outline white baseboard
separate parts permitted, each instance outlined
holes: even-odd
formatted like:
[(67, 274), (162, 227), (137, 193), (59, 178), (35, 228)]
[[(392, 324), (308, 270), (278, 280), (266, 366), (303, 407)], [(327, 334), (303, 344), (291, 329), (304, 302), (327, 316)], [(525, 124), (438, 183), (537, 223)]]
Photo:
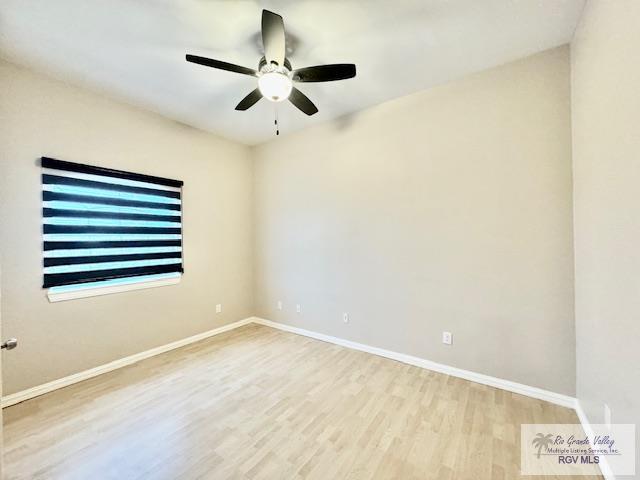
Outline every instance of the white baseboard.
[(6, 407), (114, 370), (162, 353), (205, 339), (250, 323), (255, 323), (369, 353), (445, 374), (546, 401), (569, 408), (576, 409), (577, 403), (575, 398), (538, 388), (466, 370), (434, 362), (424, 359), (323, 334), (256, 317), (251, 317), (183, 339), (139, 353), (84, 371), (9, 395), (2, 397), (1, 406)]
[[(259, 324), (353, 349), (373, 354), (419, 367), (508, 391), (530, 397), (542, 400), (575, 410), (579, 420), (585, 432), (589, 437), (593, 439), (593, 432), (590, 424), (579, 402), (576, 398), (534, 387), (438, 363), (417, 357), (359, 343), (272, 321), (260, 318), (255, 316), (252, 321)], [(606, 480), (615, 480), (615, 476), (605, 458), (601, 457), (599, 466), (603, 475)]]
[[(574, 409), (586, 433), (592, 437), (591, 426), (579, 402), (576, 398), (534, 387), (438, 363), (417, 357), (359, 343), (257, 317), (251, 317), (142, 352), (81, 372), (6, 396), (2, 397), (1, 407), (4, 408), (18, 403), (117, 369), (140, 361), (199, 341), (251, 323), (258, 324), (357, 350), (471, 381)], [(605, 458), (600, 464), (601, 471), (606, 480), (616, 480)]]
[(254, 321), (253, 316), (245, 319), (204, 332), (142, 352), (110, 362), (106, 364), (65, 377), (12, 394), (2, 397), (1, 403), (1, 407), (4, 408), (18, 403), (85, 380), (135, 363), (150, 357), (164, 353), (234, 329), (248, 324)]
[[(581, 424), (588, 438), (593, 439), (594, 437), (594, 433), (590, 422), (579, 401), (580, 400), (576, 400), (576, 405), (575, 410)], [(600, 456), (598, 465), (605, 480), (615, 480), (616, 478), (611, 468), (608, 463), (606, 456)], [(592, 444), (591, 446), (595, 448)]]
[(256, 317), (251, 317), (177, 341), (142, 352), (87, 370), (3, 397), (1, 403), (3, 408), (52, 391), (137, 362), (150, 357), (205, 339), (250, 323), (255, 323), (354, 349), (467, 380), (550, 402), (562, 406), (575, 409), (577, 404), (575, 398), (538, 388), (466, 370), (438, 363), (417, 357), (351, 341)]
[(576, 404), (576, 398), (526, 385), (450, 366), (413, 356), (363, 344), (311, 331), (260, 318), (254, 317), (253, 322), (281, 330), (305, 336), (380, 356), (405, 363), (493, 387), (545, 401), (575, 410)]

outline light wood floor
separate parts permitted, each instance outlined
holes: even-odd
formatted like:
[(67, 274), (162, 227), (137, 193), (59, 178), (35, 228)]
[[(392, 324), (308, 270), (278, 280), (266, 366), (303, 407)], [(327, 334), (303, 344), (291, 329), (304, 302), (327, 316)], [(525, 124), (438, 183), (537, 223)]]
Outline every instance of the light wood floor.
[(5, 409), (5, 466), (7, 479), (122, 480), (149, 479), (411, 479), (519, 479), (519, 424), (524, 423), (578, 423), (575, 414), (569, 409), (367, 354), (257, 325), (251, 325)]

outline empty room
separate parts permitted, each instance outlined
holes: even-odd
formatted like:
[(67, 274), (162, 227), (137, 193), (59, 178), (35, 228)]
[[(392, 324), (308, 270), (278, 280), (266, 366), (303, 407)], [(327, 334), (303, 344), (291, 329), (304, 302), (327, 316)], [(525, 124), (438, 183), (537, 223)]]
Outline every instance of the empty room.
[(640, 479), (640, 32), (640, 0), (111, 0), (1, 0), (0, 5), (0, 477), (9, 480), (347, 480)]

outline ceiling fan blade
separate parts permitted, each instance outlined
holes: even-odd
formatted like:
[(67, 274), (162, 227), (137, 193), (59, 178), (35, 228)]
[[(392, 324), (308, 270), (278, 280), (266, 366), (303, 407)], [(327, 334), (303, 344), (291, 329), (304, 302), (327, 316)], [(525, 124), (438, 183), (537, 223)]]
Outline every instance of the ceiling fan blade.
[(310, 116), (318, 112), (317, 108), (310, 99), (299, 90), (294, 86), (288, 99), (299, 109), (306, 114)]
[(235, 110), (244, 111), (250, 108), (262, 98), (262, 95), (258, 88), (257, 88), (251, 92), (245, 97), (241, 100), (235, 108)]
[(186, 57), (186, 61), (210, 67), (228, 71), (252, 76), (256, 76), (257, 72), (256, 70), (241, 66), (217, 60), (199, 56), (187, 54)]
[(340, 80), (352, 78), (356, 76), (356, 66), (353, 64), (331, 64), (329, 65), (323, 65), (307, 67), (295, 70), (293, 73), (293, 80), (300, 82), (323, 82)]
[(262, 15), (262, 37), (265, 54), (266, 63), (276, 62), (280, 66), (284, 66), (285, 54), (285, 34), (283, 18), (279, 15), (267, 10), (263, 10)]

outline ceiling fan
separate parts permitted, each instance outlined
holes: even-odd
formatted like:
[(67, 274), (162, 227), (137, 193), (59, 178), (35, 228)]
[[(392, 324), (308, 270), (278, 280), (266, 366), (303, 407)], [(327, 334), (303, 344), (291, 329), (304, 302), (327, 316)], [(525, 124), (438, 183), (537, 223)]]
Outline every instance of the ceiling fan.
[(267, 10), (262, 11), (262, 38), (264, 49), (264, 56), (260, 60), (257, 70), (209, 58), (187, 54), (186, 61), (210, 67), (242, 74), (257, 77), (257, 87), (238, 103), (235, 109), (243, 111), (249, 109), (263, 97), (273, 102), (281, 102), (287, 99), (305, 114), (312, 115), (319, 111), (310, 99), (294, 86), (294, 82), (323, 82), (347, 79), (355, 77), (356, 73), (356, 68), (354, 64), (332, 64), (307, 67), (294, 70), (285, 55), (285, 34), (283, 18), (279, 15)]

